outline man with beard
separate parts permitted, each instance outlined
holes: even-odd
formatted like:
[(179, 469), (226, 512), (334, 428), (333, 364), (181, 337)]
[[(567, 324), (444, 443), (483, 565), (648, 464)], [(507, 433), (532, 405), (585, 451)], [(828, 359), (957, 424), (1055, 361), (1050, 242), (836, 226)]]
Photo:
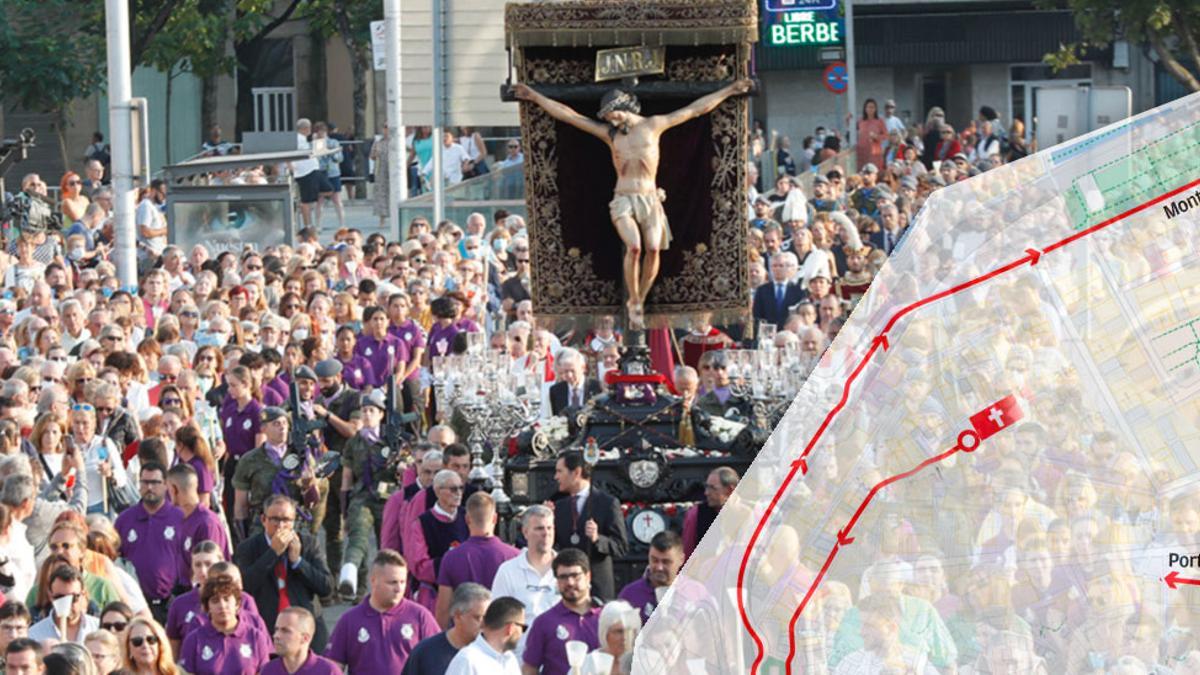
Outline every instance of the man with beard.
[(642, 578), (629, 583), (621, 591), (618, 598), (628, 602), (639, 611), (643, 625), (648, 621), (659, 601), (659, 588), (664, 594), (674, 582), (685, 560), (682, 541), (678, 534), (669, 530), (665, 530), (656, 534), (651, 540), (646, 571)]
[(139, 503), (125, 510), (116, 520), (115, 527), (121, 539), (121, 556), (130, 561), (136, 571), (138, 580), (155, 620), (165, 625), (168, 613), (168, 607), (181, 565), (180, 559), (182, 552), (181, 541), (184, 515), (180, 508), (167, 502), (166, 469), (160, 464), (148, 461), (140, 468), (138, 488), (142, 498)]
[(510, 597), (500, 597), (489, 605), (483, 621), (483, 629), (474, 642), (461, 650), (450, 663), (446, 675), (519, 675), (521, 670), (514, 652), (526, 628), (524, 607), (520, 601)]
[(565, 645), (572, 640), (586, 642), (589, 651), (600, 647), (598, 634), (601, 609), (591, 594), (591, 567), (587, 555), (578, 549), (567, 549), (558, 554), (552, 565), (562, 600), (540, 615), (530, 627), (523, 657), (522, 672), (526, 675), (565, 675), (571, 671)]

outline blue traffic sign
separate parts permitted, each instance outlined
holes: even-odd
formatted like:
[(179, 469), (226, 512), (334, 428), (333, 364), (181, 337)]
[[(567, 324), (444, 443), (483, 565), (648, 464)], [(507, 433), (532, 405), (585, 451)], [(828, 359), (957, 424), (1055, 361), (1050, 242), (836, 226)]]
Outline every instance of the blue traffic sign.
[(846, 92), (848, 87), (849, 73), (846, 64), (841, 61), (836, 61), (829, 64), (825, 69), (822, 75), (822, 84), (831, 92), (837, 94), (841, 94)]

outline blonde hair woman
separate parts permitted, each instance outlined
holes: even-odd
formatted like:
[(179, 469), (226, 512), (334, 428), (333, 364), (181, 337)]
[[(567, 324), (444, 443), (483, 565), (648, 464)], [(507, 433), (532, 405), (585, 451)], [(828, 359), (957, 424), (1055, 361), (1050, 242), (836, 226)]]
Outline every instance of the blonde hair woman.
[(125, 668), (135, 675), (177, 675), (180, 671), (176, 665), (172, 649), (162, 626), (152, 619), (138, 616), (131, 621), (125, 637)]

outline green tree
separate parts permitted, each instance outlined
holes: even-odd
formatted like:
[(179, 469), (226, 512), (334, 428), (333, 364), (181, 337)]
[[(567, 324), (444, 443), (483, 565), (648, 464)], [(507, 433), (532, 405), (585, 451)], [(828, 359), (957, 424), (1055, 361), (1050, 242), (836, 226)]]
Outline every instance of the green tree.
[[(1078, 63), (1088, 48), (1106, 48), (1115, 40), (1121, 39), (1135, 45), (1148, 44), (1169, 73), (1192, 91), (1200, 91), (1200, 4), (1193, 0), (1065, 0), (1065, 6), (1071, 10), (1082, 37), (1081, 42), (1064, 45), (1057, 52), (1047, 55), (1046, 61), (1058, 68)], [(1061, 8), (1064, 3), (1051, 0), (1041, 0), (1038, 4), (1044, 8)]]
[(379, 0), (310, 0), (306, 13), (314, 30), (323, 37), (327, 38), (335, 34), (341, 38), (350, 53), (353, 89), (353, 130), (359, 137), (366, 138), (367, 81), (372, 69), (370, 22), (383, 19), (382, 4)]
[(98, 27), (79, 12), (77, 3), (64, 0), (3, 0), (0, 4), (0, 80), (0, 90), (5, 100), (29, 111), (41, 112), (49, 114), (58, 139), (64, 171), (70, 166), (65, 140), (65, 129), (68, 123), (71, 102), (92, 95), (104, 81), (105, 60), (94, 55), (104, 53), (103, 23)]
[[(173, 82), (179, 76), (189, 72), (202, 80), (233, 72), (236, 62), (226, 49), (230, 32), (228, 6), (221, 0), (185, 0), (175, 8), (167, 21), (142, 53), (144, 63), (166, 74), (165, 106), (167, 119), (171, 120)], [(165, 126), (167, 158), (168, 163), (174, 161), (171, 152), (172, 124)]]

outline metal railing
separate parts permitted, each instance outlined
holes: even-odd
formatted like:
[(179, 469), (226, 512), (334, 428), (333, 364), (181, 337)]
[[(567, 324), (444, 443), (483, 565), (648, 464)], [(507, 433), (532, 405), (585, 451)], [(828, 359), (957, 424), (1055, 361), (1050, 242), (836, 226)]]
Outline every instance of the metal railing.
[(279, 132), (294, 131), (296, 91), (294, 87), (257, 87), (251, 89), (254, 103), (254, 132)]

